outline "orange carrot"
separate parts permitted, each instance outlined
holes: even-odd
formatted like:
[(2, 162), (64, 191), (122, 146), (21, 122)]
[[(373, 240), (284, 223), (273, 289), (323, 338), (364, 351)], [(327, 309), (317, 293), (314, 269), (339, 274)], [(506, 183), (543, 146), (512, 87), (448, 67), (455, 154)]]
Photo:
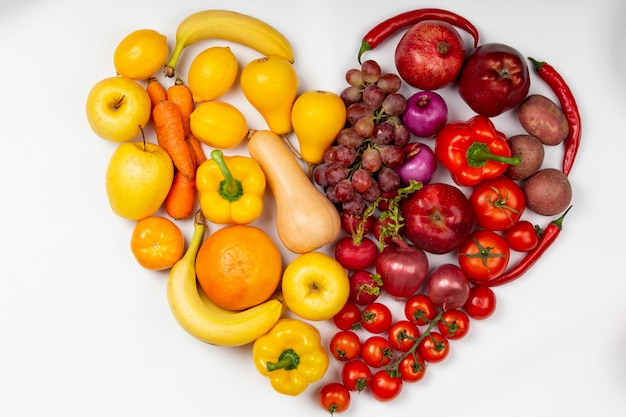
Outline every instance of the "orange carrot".
[(196, 166), (198, 166), (207, 159), (206, 155), (204, 151), (202, 143), (194, 136), (191, 131), (187, 137), (187, 142), (190, 149), (195, 159)]
[(169, 216), (170, 216), (176, 220), (186, 219), (195, 211), (196, 199), (196, 191), (195, 178), (189, 178), (177, 170), (175, 173), (173, 181), (169, 192), (165, 200), (165, 209)]
[(158, 144), (166, 150), (172, 159), (175, 166), (182, 174), (190, 179), (194, 178), (196, 169), (194, 160), (189, 147), (185, 139), (183, 123), (183, 118), (179, 109), (175, 103), (168, 100), (163, 100), (157, 103), (153, 111), (153, 123)]
[(190, 131), (190, 123), (189, 118), (191, 113), (194, 109), (194, 103), (191, 91), (188, 86), (184, 83), (180, 77), (177, 77), (175, 83), (167, 89), (167, 99), (177, 104), (181, 111), (183, 118), (183, 122), (185, 129), (185, 135), (187, 136)]
[(147, 82), (146, 90), (150, 98), (153, 110), (157, 103), (163, 100), (167, 100), (167, 93), (165, 89), (162, 84), (158, 80), (158, 79), (154, 77), (150, 77)]

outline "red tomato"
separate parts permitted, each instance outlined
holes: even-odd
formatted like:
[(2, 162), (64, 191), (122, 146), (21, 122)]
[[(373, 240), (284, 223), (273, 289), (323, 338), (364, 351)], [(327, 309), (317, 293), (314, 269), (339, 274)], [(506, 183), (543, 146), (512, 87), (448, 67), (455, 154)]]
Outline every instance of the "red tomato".
[(455, 309), (443, 312), (441, 320), (438, 323), (438, 329), (444, 337), (450, 340), (454, 340), (463, 338), (469, 330), (470, 322), (469, 316), (465, 312)]
[(349, 361), (359, 357), (361, 349), (361, 343), (358, 335), (352, 331), (348, 330), (342, 330), (332, 335), (329, 345), (331, 354), (339, 361)]
[(381, 369), (375, 373), (372, 377), (370, 388), (373, 397), (379, 401), (385, 402), (392, 400), (398, 396), (402, 389), (402, 379), (398, 376), (393, 376), (385, 370)]
[(406, 352), (413, 346), (420, 334), (418, 327), (413, 323), (407, 320), (400, 320), (391, 325), (388, 332), (388, 339), (392, 347), (401, 352)]
[(484, 180), (475, 186), (469, 198), (473, 208), (476, 223), (483, 228), (495, 231), (501, 231), (506, 230), (517, 223), (526, 207), (526, 200), (525, 195), (521, 187), (514, 181), (507, 177), (501, 176), (496, 178)]
[(366, 364), (374, 368), (381, 368), (390, 363), (393, 358), (394, 354), (393, 348), (387, 338), (378, 335), (374, 335), (363, 341), (361, 349), (361, 358)]
[(526, 220), (521, 220), (514, 226), (504, 232), (504, 237), (511, 249), (522, 252), (526, 252), (530, 251), (536, 247), (539, 241), (539, 236), (538, 231), (532, 223)]
[(425, 325), (431, 321), (436, 316), (437, 310), (434, 304), (426, 294), (417, 294), (406, 300), (404, 310), (406, 318), (412, 322), (419, 326)]
[(496, 306), (496, 299), (494, 291), (491, 288), (483, 286), (475, 286), (470, 289), (470, 294), (468, 299), (464, 305), (463, 308), (471, 318), (479, 320), (485, 319), (489, 317), (494, 313)]
[(348, 301), (338, 313), (333, 317), (333, 321), (338, 329), (343, 330), (355, 330), (361, 327), (360, 323), (361, 317), (361, 313), (360, 309), (357, 304)]
[(380, 334), (386, 332), (389, 328), (393, 319), (391, 310), (384, 304), (378, 302), (374, 302), (365, 307), (361, 315), (361, 323), (362, 327), (371, 333)]
[(418, 352), (426, 362), (435, 363), (443, 361), (449, 355), (449, 341), (440, 333), (431, 331), (429, 335), (424, 338), (417, 347)]
[(459, 265), (466, 273), (471, 281), (488, 281), (502, 274), (505, 270), (508, 264), (510, 257), (510, 249), (505, 239), (495, 232), (488, 230), (479, 230), (472, 232), (461, 245), (458, 250), (458, 259)]
[(402, 359), (398, 365), (398, 370), (402, 379), (407, 382), (416, 382), (422, 379), (425, 375), (426, 367), (424, 360), (418, 352), (414, 352), (413, 354), (409, 355)]
[(349, 391), (361, 391), (368, 388), (370, 386), (372, 374), (370, 367), (364, 362), (360, 360), (353, 360), (344, 364), (341, 371), (341, 378), (344, 385)]
[(340, 383), (332, 382), (322, 386), (318, 394), (318, 401), (322, 408), (329, 412), (331, 415), (335, 413), (341, 413), (349, 408), (351, 397), (350, 393), (346, 387)]

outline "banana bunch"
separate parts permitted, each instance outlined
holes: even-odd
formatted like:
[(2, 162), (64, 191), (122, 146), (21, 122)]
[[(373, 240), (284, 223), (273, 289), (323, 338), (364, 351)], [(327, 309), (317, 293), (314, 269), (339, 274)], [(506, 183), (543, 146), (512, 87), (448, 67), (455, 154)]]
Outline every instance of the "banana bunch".
[(258, 19), (248, 15), (226, 10), (216, 10), (210, 9), (191, 14), (180, 23), (176, 32), (176, 43), (169, 59), (166, 63), (164, 72), (166, 77), (174, 77), (176, 66), (181, 54), (185, 48), (199, 41), (209, 39), (221, 39), (245, 45), (267, 56), (276, 56), (283, 57), (293, 64), (294, 58), (293, 51), (290, 43), (286, 37), (272, 26)]
[(216, 305), (198, 289), (195, 268), (195, 260), (205, 234), (206, 222), (202, 212), (198, 210), (194, 224), (194, 232), (188, 248), (184, 256), (171, 269), (168, 277), (167, 288), (167, 296), (170, 308), (177, 321), (189, 334), (206, 343), (221, 346), (240, 346), (252, 342), (269, 331), (283, 314), (283, 304), (281, 300), (272, 298), (259, 305), (240, 312), (236, 312), (224, 309)]

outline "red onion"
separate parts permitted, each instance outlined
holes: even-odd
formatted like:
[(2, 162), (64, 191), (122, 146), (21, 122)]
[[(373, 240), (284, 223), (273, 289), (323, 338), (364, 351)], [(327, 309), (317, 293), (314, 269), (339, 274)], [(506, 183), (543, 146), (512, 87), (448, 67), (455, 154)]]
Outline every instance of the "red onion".
[(427, 277), (429, 268), (429, 262), (425, 253), (420, 249), (408, 244), (400, 239), (396, 239), (385, 247), (378, 255), (376, 261), (376, 271), (380, 276), (382, 283), (382, 289), (394, 298), (405, 298), (414, 294), (421, 286)]
[(429, 276), (427, 286), (427, 294), (436, 305), (441, 307), (445, 310), (450, 310), (462, 307), (469, 298), (470, 288), (470, 282), (465, 272), (458, 266), (454, 264), (440, 264)]
[(418, 142), (412, 142), (402, 147), (405, 154), (405, 158), (403, 164), (399, 167), (395, 169), (404, 184), (408, 185), (410, 180), (414, 180), (426, 184), (430, 182), (437, 168), (437, 161), (434, 153), (428, 145)]
[(422, 138), (428, 138), (436, 135), (443, 126), (447, 123), (448, 115), (448, 108), (446, 103), (442, 96), (432, 91), (422, 91), (414, 94), (407, 99), (405, 110), (402, 115), (403, 124), (416, 136)]

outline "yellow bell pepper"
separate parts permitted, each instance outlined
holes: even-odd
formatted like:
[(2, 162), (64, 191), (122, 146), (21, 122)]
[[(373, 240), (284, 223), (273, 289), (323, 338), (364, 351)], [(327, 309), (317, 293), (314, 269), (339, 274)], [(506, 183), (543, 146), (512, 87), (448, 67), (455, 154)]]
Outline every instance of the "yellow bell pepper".
[(257, 219), (263, 211), (263, 197), (266, 186), (266, 179), (263, 171), (256, 161), (251, 158), (243, 156), (224, 156), (220, 150), (213, 150), (209, 158), (199, 166), (196, 173), (196, 187), (198, 191), (200, 206), (207, 220), (217, 224), (247, 224)]
[(309, 384), (320, 380), (327, 371), (329, 364), (329, 357), (321, 343), (320, 333), (314, 326), (298, 319), (288, 318), (281, 318), (267, 334), (254, 341), (253, 348), (253, 357), (255, 365), (262, 375), (269, 377), (271, 385), (277, 392), (287, 395), (295, 396), (303, 392)]

